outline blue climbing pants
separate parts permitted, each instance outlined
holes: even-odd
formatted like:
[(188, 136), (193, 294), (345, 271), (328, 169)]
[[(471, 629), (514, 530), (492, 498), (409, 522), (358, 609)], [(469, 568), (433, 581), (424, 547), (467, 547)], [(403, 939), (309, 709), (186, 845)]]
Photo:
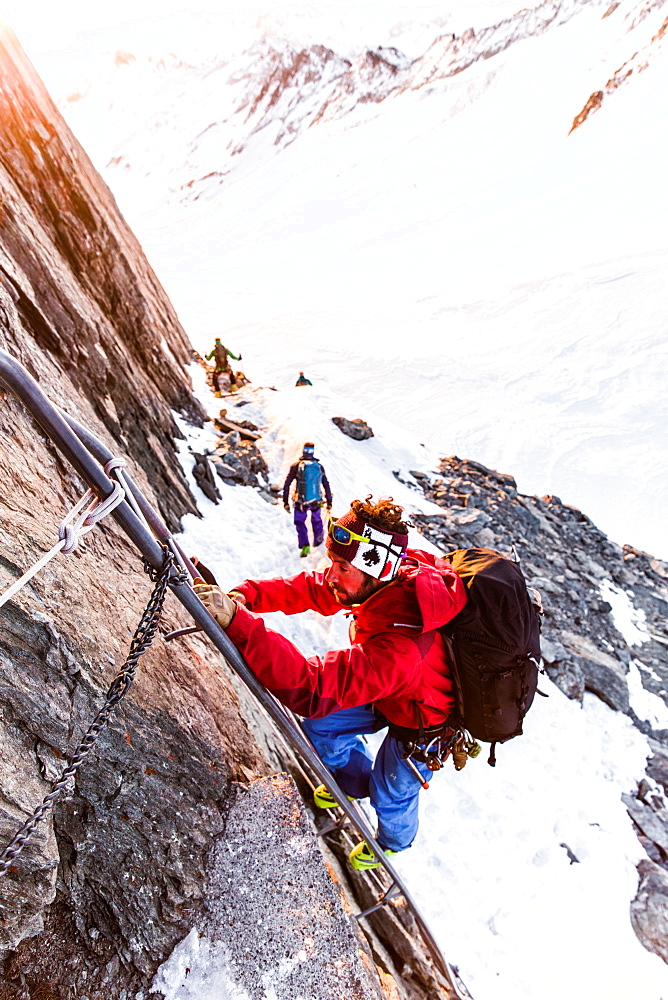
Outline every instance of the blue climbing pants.
[[(412, 845), (418, 826), (418, 797), (421, 786), (411, 768), (401, 756), (403, 748), (401, 742), (387, 734), (374, 760), (365, 742), (359, 736), (379, 731), (379, 722), (370, 704), (335, 712), (323, 718), (301, 720), (303, 728), (320, 757), (332, 772), (337, 782), (346, 794), (355, 798), (369, 797), (377, 815), (378, 823), (377, 839), (381, 847), (395, 851), (405, 850)], [(422, 762), (414, 761), (415, 765), (428, 781), (434, 774)]]

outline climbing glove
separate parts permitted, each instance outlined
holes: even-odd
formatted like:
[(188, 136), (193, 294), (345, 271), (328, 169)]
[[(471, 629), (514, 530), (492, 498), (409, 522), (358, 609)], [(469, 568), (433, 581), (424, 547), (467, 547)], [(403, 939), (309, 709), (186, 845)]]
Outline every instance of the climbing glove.
[(219, 587), (206, 584), (195, 584), (193, 588), (196, 594), (218, 623), (224, 629), (228, 627), (234, 617), (237, 607), (235, 600), (223, 592)]

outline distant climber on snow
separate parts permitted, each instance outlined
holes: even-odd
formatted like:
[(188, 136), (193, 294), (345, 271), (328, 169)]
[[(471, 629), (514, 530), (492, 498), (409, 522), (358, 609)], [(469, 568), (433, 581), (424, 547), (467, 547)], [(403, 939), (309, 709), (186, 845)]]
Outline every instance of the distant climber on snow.
[(304, 372), (300, 370), (298, 378), (294, 386), (304, 386), (306, 385), (311, 386), (312, 382), (304, 376)]
[[(303, 728), (344, 792), (351, 798), (370, 797), (378, 819), (377, 841), (388, 856), (411, 847), (418, 827), (418, 793), (432, 770), (419, 755), (410, 760), (411, 747), (423, 749), (450, 732), (448, 721), (454, 703), (451, 673), (441, 628), (462, 610), (468, 600), (465, 584), (448, 562), (423, 551), (408, 549), (408, 527), (402, 518), (404, 510), (387, 497), (377, 502), (354, 500), (348, 513), (328, 526), (327, 551), (331, 564), (325, 572), (303, 573), (289, 579), (246, 580), (227, 595), (217, 587), (197, 585), (195, 590), (258, 677), (286, 706), (303, 717)], [(306, 658), (289, 640), (267, 628), (259, 615), (278, 610), (291, 615), (311, 609), (330, 617), (343, 608), (352, 609), (349, 634), (352, 647)], [(364, 840), (353, 848), (349, 862), (357, 869), (375, 868), (381, 863)], [(368, 747), (359, 735), (388, 730), (374, 761)], [(337, 804), (324, 784), (314, 791), (315, 804), (324, 810)]]
[(224, 375), (228, 376), (231, 390), (236, 391), (236, 375), (229, 362), (229, 356), (236, 360), (241, 360), (242, 356), (236, 355), (230, 350), (223, 345), (220, 338), (216, 338), (214, 346), (211, 352), (205, 356), (205, 360), (214, 360), (214, 383), (215, 387), (218, 392), (222, 391), (220, 381), (220, 377)]
[(320, 545), (324, 538), (324, 530), (322, 521), (321, 508), (325, 503), (329, 513), (332, 503), (332, 495), (330, 486), (323, 466), (314, 456), (314, 442), (305, 442), (301, 458), (291, 466), (283, 486), (283, 501), (286, 511), (290, 511), (289, 495), (291, 484), (295, 484), (293, 495), (294, 520), (301, 557), (307, 556), (310, 551), (307, 523), (308, 513), (311, 513), (311, 523), (314, 539), (314, 546)]

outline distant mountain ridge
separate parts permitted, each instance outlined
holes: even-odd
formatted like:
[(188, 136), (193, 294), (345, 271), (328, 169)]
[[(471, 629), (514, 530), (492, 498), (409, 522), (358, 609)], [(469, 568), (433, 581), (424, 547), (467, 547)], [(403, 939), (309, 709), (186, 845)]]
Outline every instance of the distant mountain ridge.
[[(325, 45), (297, 46), (288, 39), (267, 38), (231, 59), (217, 60), (209, 57), (199, 66), (174, 54), (148, 59), (120, 50), (113, 55), (120, 81), (125, 72), (171, 75), (178, 91), (179, 78), (191, 117), (184, 162), (169, 172), (173, 198), (187, 202), (211, 193), (237, 168), (239, 157), (251, 148), (282, 150), (315, 125), (354, 117), (361, 122), (375, 114), (375, 107), (387, 99), (429, 88), (430, 93), (446, 89), (449, 81), (476, 65), (486, 66), (486, 74), (493, 73), (493, 59), (515, 45), (565, 24), (586, 9), (601, 9), (601, 20), (622, 19), (629, 43), (617, 69), (597, 93), (583, 97), (582, 109), (573, 108), (573, 128), (579, 127), (604, 99), (648, 67), (661, 52), (666, 31), (666, 22), (646, 36), (647, 19), (665, 5), (666, 0), (620, 0), (546, 0), (538, 6), (517, 11), (514, 15), (484, 29), (437, 36), (423, 54), (413, 60), (394, 47), (381, 45), (363, 51), (354, 59), (344, 57)], [(129, 156), (123, 141), (106, 163), (111, 170), (151, 170), (152, 163), (137, 161), (137, 145)], [(178, 113), (170, 89), (170, 109), (148, 114), (144, 129), (148, 137), (164, 127), (173, 128), (167, 117)], [(476, 89), (485, 87), (484, 80), (470, 83), (466, 98), (454, 93), (452, 111), (475, 98)], [(86, 97), (85, 89), (60, 99), (62, 109)]]

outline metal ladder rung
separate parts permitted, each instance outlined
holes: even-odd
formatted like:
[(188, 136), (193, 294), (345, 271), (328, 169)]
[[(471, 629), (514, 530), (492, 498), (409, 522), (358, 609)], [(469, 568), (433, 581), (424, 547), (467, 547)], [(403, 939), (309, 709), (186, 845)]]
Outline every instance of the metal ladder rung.
[(378, 902), (355, 916), (358, 921), (370, 914), (382, 908), (398, 896), (402, 895), (402, 888), (395, 882), (393, 882), (389, 889), (385, 892)]
[(342, 831), (350, 822), (347, 816), (343, 815), (337, 820), (332, 819), (320, 829), (316, 829), (317, 837), (323, 837), (333, 832)]

